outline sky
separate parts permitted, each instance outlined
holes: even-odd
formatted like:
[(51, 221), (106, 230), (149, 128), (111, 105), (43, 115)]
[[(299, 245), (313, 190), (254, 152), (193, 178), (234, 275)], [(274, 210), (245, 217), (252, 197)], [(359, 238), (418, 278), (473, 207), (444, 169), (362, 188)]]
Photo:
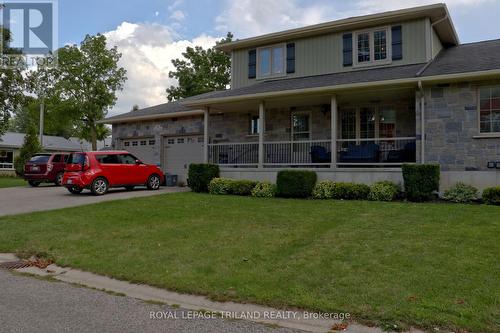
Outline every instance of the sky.
[[(120, 65), (126, 69), (128, 78), (123, 91), (117, 92), (118, 100), (114, 108), (109, 112), (109, 116), (130, 111), (136, 103), (141, 108), (167, 102), (165, 89), (171, 85), (176, 85), (176, 81), (168, 77), (168, 72), (175, 69), (171, 63), (172, 59), (179, 58), (187, 46), (199, 45), (206, 48), (212, 46), (230, 30), (237, 39), (354, 16), (376, 13), (391, 10), (435, 3), (437, 1), (417, 0), (399, 0), (395, 1), (365, 0), (222, 0), (215, 1), (198, 0), (59, 0), (59, 42), (61, 46), (68, 44), (79, 44), (86, 34), (104, 33), (107, 37), (109, 46), (117, 46), (122, 55)], [(500, 0), (440, 0), (447, 4), (452, 18), (462, 43), (500, 38)]]

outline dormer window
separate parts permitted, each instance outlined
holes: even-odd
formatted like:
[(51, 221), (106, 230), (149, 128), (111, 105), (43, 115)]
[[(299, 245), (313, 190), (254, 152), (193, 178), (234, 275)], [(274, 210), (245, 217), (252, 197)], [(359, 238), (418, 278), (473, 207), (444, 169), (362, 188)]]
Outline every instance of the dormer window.
[(262, 78), (277, 77), (285, 75), (285, 46), (286, 45), (282, 44), (272, 46), (260, 48), (257, 51), (258, 55), (257, 56), (258, 61), (257, 62), (258, 78)]
[(363, 31), (354, 32), (355, 39), (354, 41), (355, 51), (353, 55), (355, 66), (366, 66), (380, 64), (386, 64), (391, 62), (391, 35), (388, 27), (379, 28)]

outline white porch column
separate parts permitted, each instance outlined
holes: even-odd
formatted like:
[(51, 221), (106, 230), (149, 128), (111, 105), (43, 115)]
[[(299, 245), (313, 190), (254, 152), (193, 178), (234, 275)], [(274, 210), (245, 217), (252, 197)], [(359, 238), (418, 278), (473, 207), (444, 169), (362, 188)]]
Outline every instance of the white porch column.
[(426, 139), (425, 126), (425, 96), (423, 87), (421, 81), (419, 81), (418, 86), (419, 84), (420, 97), (419, 95), (420, 101), (420, 105), (421, 127), (421, 152), (420, 150), (421, 156), (420, 163), (423, 164), (425, 163), (425, 143)]
[(208, 163), (208, 143), (209, 139), (208, 132), (209, 110), (209, 109), (207, 106), (204, 111), (204, 137), (203, 156), (203, 161), (204, 163)]
[(262, 100), (259, 105), (259, 135), (258, 156), (258, 168), (263, 168), (264, 160), (264, 143), (265, 121), (265, 108), (264, 103)]
[(337, 102), (336, 95), (332, 95), (331, 98), (331, 168), (335, 168), (336, 167), (337, 157), (337, 117), (338, 113), (337, 106)]

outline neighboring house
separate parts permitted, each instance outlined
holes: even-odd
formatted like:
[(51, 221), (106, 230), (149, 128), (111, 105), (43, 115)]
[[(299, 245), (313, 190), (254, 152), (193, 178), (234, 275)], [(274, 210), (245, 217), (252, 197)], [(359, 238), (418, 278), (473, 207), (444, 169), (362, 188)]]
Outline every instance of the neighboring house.
[[(20, 149), (23, 144), (25, 135), (24, 133), (7, 132), (2, 136), (0, 136), (0, 173), (14, 173), (14, 161), (18, 154)], [(69, 152), (76, 151), (84, 151), (91, 150), (91, 143), (81, 139), (72, 137), (68, 139), (56, 136), (43, 136), (43, 148), (44, 152), (52, 152), (65, 151)], [(105, 141), (98, 141), (98, 148), (103, 148), (105, 145)]]
[(104, 121), (113, 125), (113, 147), (131, 151), (148, 162), (160, 164), (165, 172), (178, 174), (184, 182), (188, 163), (203, 161), (218, 164), (224, 177), (275, 180), (277, 171), (291, 167), (314, 168), (319, 178), (370, 183), (382, 179), (401, 181), (401, 163), (437, 163), (441, 164), (443, 189), (460, 180), (482, 188), (500, 183), (500, 39), (467, 44), (460, 42), (445, 4), (432, 5), (346, 19), (239, 40), (216, 46), (232, 56), (231, 89), (204, 94), (108, 118)]

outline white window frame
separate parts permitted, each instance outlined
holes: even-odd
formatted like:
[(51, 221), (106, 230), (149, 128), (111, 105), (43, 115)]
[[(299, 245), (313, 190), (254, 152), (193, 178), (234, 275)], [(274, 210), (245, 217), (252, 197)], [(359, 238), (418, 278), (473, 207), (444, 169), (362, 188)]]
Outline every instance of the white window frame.
[[(392, 35), (390, 26), (384, 26), (380, 27), (362, 30), (354, 31), (353, 34), (352, 48), (353, 52), (353, 67), (362, 67), (392, 64)], [(380, 60), (375, 60), (374, 39), (374, 33), (378, 31), (386, 31), (386, 39), (387, 55), (386, 59)], [(365, 33), (369, 33), (370, 61), (362, 62), (358, 62), (358, 36)]]
[[(311, 141), (312, 139), (313, 132), (312, 131), (312, 112), (310, 111), (293, 111), (291, 114), (291, 119), (290, 117), (291, 125), (291, 140), (292, 142)], [(294, 128), (293, 119), (295, 115), (308, 115), (309, 117), (309, 131), (307, 132), (294, 132)], [(295, 140), (294, 137), (295, 134), (302, 134), (304, 133), (309, 133), (309, 138), (305, 140), (304, 139), (300, 140)]]
[[(479, 86), (477, 89), (477, 121), (478, 121), (477, 125), (478, 137), (500, 137), (500, 132), (481, 132), (481, 89), (491, 89), (495, 87), (499, 87), (500, 89), (500, 84), (498, 85), (493, 85)], [(490, 100), (491, 98), (491, 91), (490, 93)], [(491, 109), (490, 107), (490, 111), (491, 113)]]
[[(286, 76), (286, 43), (278, 43), (280, 44), (266, 45), (268, 46), (258, 47), (256, 53), (256, 80), (260, 80), (272, 78), (277, 78)], [(278, 47), (282, 48), (283, 52), (282, 53), (283, 73), (275, 74), (273, 72), (272, 59), (273, 61), (272, 49)], [(270, 75), (261, 75), (260, 70), (260, 52), (265, 49), (270, 49)]]
[[(11, 163), (0, 163), (0, 170), (10, 170), (8, 171), (14, 170), (15, 151), (10, 149), (0, 149), (0, 150), (4, 151), (8, 153), (11, 152), (12, 154), (12, 159)], [(9, 167), (2, 167), (5, 165), (12, 165)]]
[[(260, 125), (259, 116), (257, 115), (250, 115), (249, 123), (249, 136), (258, 136), (260, 132)], [(253, 129), (253, 122), (254, 118), (257, 118), (257, 130), (254, 134)]]

